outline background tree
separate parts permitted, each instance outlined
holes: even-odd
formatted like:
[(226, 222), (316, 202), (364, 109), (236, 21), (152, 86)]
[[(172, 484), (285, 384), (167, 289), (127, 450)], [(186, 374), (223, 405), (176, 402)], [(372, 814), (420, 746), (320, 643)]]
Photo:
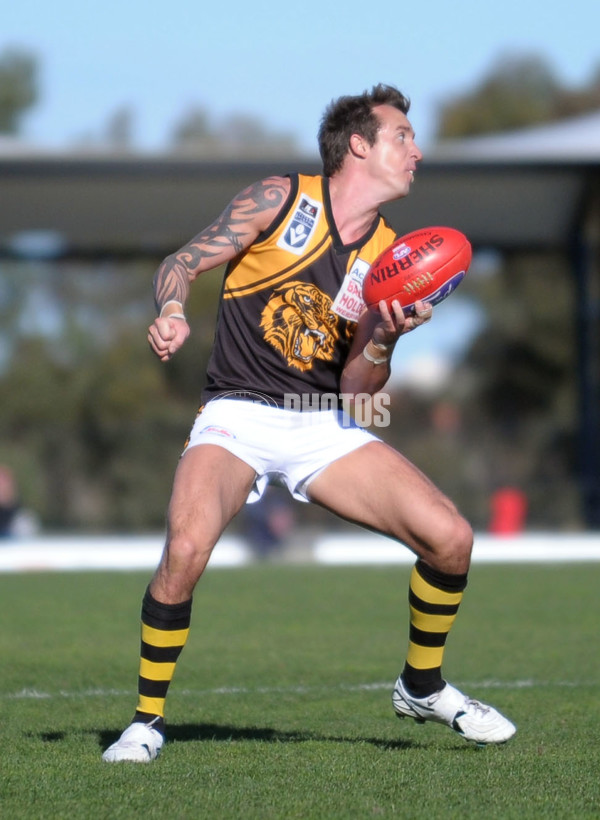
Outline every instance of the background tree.
[(151, 281), (159, 260), (145, 259), (119, 262), (45, 261), (4, 261), (0, 265), (0, 463), (11, 464), (27, 505), (36, 511), (45, 530), (106, 531), (157, 531), (163, 526), (165, 504), (177, 458), (193, 421), (211, 345), (223, 271), (214, 271), (195, 282), (186, 311), (192, 324), (192, 339), (172, 361), (163, 365), (149, 352), (146, 330), (154, 314)]
[(106, 144), (115, 151), (130, 151), (133, 145), (133, 135), (134, 115), (133, 111), (129, 106), (123, 105), (116, 109), (109, 118), (106, 126), (105, 137)]
[(171, 145), (174, 151), (200, 157), (221, 158), (219, 157), (255, 158), (291, 157), (299, 152), (293, 135), (271, 131), (257, 116), (241, 113), (233, 113), (218, 121), (213, 120), (202, 106), (195, 106), (184, 114), (173, 130)]
[(559, 80), (546, 60), (536, 55), (504, 56), (495, 62), (485, 77), (470, 91), (451, 100), (441, 107), (438, 119), (437, 138), (452, 138), (504, 131), (553, 121), (600, 108), (600, 64), (588, 84), (580, 88), (568, 88)]
[(34, 56), (28, 52), (17, 48), (6, 48), (0, 54), (0, 133), (14, 135), (18, 133), (21, 116), (38, 101), (37, 78), (37, 62)]

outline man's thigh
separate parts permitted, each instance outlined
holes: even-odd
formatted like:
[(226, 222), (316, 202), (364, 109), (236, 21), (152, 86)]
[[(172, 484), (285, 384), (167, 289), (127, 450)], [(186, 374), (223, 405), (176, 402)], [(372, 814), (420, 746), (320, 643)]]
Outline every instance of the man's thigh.
[(224, 529), (245, 502), (255, 479), (256, 474), (253, 468), (224, 448), (214, 444), (200, 444), (187, 449), (179, 462), (175, 475), (168, 513), (169, 537), (184, 534), (191, 539), (212, 548)]
[(226, 526), (245, 501), (255, 476), (254, 470), (239, 458), (218, 445), (202, 444), (187, 449), (179, 462), (175, 475), (168, 513), (167, 539), (161, 559), (150, 585), (150, 591), (157, 600), (167, 604), (176, 604), (189, 599), (209, 560), (213, 548)]
[(444, 549), (449, 539), (455, 539), (457, 529), (462, 529), (460, 536), (468, 538), (468, 526), (460, 516), (452, 502), (416, 467), (403, 456), (384, 442), (369, 443), (333, 462), (309, 483), (307, 493), (311, 501), (325, 507), (344, 518), (400, 540), (422, 557)]

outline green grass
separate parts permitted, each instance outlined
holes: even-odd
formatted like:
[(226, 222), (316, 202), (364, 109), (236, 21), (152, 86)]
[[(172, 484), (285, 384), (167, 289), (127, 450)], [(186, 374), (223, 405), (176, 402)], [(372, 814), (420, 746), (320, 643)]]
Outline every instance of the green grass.
[(0, 816), (10, 818), (303, 818), (585, 818), (600, 817), (598, 595), (600, 564), (565, 566), (474, 566), (460, 616), (447, 645), (445, 674), (452, 682), (504, 711), (519, 726), (517, 736), (506, 746), (477, 749), (444, 727), (396, 720), (390, 708), (390, 688), (402, 665), (407, 639), (406, 593), (409, 568), (328, 568), (267, 565), (207, 572), (196, 593), (191, 637), (180, 661), (168, 701), (169, 741), (160, 759), (149, 765), (110, 765), (100, 762), (101, 751), (119, 735), (133, 713), (137, 675), (139, 607), (148, 575), (121, 573), (0, 575)]

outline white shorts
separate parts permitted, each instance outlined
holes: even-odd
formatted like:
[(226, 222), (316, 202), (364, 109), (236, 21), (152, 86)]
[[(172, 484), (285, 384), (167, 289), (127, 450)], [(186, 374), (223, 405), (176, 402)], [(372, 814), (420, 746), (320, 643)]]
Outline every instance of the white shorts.
[(309, 501), (306, 493), (309, 483), (333, 461), (378, 438), (366, 429), (357, 425), (350, 416), (338, 409), (304, 412), (276, 407), (250, 401), (224, 398), (211, 400), (197, 416), (185, 449), (203, 444), (211, 444), (221, 446), (252, 467), (256, 473), (256, 480), (248, 498), (248, 503), (258, 501), (269, 483), (284, 485), (295, 499)]

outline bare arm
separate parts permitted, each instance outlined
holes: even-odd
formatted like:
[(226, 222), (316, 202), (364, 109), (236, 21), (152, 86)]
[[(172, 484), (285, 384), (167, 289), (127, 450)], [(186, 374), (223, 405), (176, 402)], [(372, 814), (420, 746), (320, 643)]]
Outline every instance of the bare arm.
[(162, 361), (168, 360), (186, 340), (189, 334), (189, 327), (185, 321), (184, 310), (192, 282), (202, 273), (230, 261), (250, 246), (260, 234), (268, 227), (279, 212), (290, 190), (290, 179), (281, 177), (269, 177), (251, 185), (239, 193), (216, 220), (177, 251), (165, 258), (157, 270), (153, 281), (155, 301), (158, 317), (150, 327), (148, 337), (152, 349)]
[(432, 307), (428, 302), (416, 301), (414, 314), (406, 318), (398, 302), (392, 302), (393, 312), (392, 314), (383, 300), (379, 305), (379, 314), (366, 310), (360, 317), (351, 348), (341, 378), (341, 392), (353, 395), (360, 393), (374, 394), (383, 388), (390, 376), (390, 360), (395, 345), (400, 336), (411, 331), (430, 320), (432, 313)]

